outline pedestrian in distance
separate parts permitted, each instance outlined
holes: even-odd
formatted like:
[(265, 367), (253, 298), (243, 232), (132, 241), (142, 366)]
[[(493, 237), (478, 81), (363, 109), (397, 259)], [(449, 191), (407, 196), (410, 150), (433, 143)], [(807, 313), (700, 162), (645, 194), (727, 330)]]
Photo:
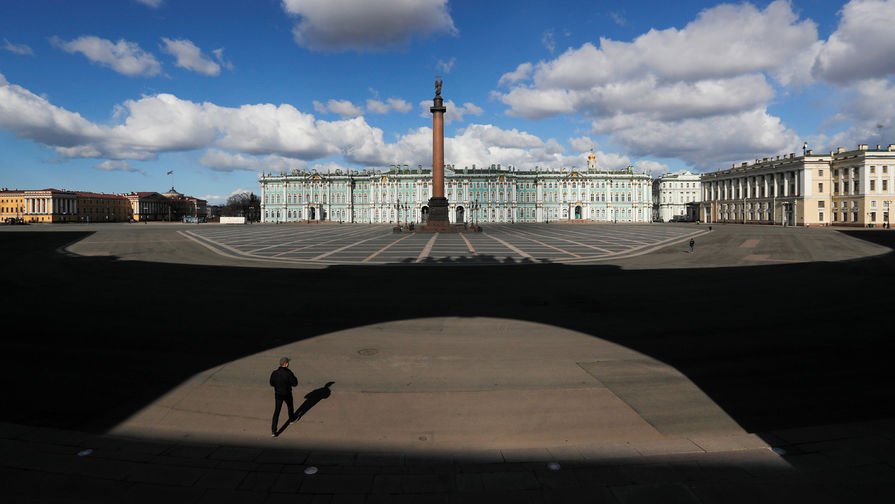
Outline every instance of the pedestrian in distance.
[(297, 377), (288, 369), (290, 361), (289, 357), (281, 357), (278, 368), (272, 372), (269, 382), (275, 391), (275, 407), (272, 420), (272, 437), (278, 436), (278, 420), (282, 405), (285, 402), (288, 408), (289, 417), (285, 425), (297, 420), (295, 413), (292, 392), (292, 388), (298, 385)]
[(689, 253), (691, 253), (691, 255), (694, 251), (695, 240), (691, 238), (691, 239), (689, 242)]

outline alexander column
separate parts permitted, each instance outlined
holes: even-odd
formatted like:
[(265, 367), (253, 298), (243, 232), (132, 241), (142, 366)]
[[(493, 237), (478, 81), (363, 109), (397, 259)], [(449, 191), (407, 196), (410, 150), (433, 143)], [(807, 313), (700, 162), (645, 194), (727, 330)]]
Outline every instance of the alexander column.
[(426, 228), (435, 231), (452, 231), (457, 230), (449, 224), (448, 201), (444, 196), (444, 114), (446, 110), (441, 95), (442, 81), (436, 77), (434, 102), (430, 110), (433, 115), (433, 156), (432, 195), (428, 203), (429, 213)]

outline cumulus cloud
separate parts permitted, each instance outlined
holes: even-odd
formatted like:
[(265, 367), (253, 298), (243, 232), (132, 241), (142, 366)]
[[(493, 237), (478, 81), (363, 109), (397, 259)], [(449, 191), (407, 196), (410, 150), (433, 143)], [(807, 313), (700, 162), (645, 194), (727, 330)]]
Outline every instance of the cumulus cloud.
[(94, 168), (105, 171), (114, 171), (135, 172), (140, 173), (145, 175), (146, 171), (133, 168), (129, 162), (121, 160), (107, 160), (94, 165)]
[(395, 98), (388, 98), (385, 102), (375, 99), (368, 99), (366, 102), (366, 108), (367, 112), (377, 114), (386, 114), (393, 110), (402, 113), (407, 113), (412, 109), (412, 105), (404, 100)]
[[(464, 121), (465, 115), (473, 115), (478, 116), (483, 114), (483, 109), (470, 102), (466, 102), (461, 106), (457, 106), (451, 99), (443, 103), (447, 110), (444, 115), (444, 120), (445, 124), (449, 124), (455, 121), (460, 122)], [(420, 117), (431, 117), (430, 107), (433, 105), (431, 101), (420, 101), (421, 112)]]
[(313, 104), (315, 111), (322, 113), (335, 113), (343, 117), (353, 117), (363, 115), (363, 109), (355, 105), (351, 102), (347, 100), (340, 100), (330, 99), (325, 104), (315, 100)]
[(352, 0), (282, 0), (284, 11), (300, 19), (293, 29), (294, 40), (300, 45), (313, 50), (336, 51), (378, 49), (384, 49), (407, 44), (413, 36), (426, 36), (438, 34), (453, 34), (457, 32), (447, 6), (447, 0), (379, 0), (375, 2)]
[(895, 0), (854, 0), (845, 5), (841, 12), (841, 20), (839, 25), (820, 50), (812, 69), (814, 76), (835, 83), (847, 83), (869, 78), (880, 77), (895, 72), (895, 31), (892, 26), (895, 21)]
[(514, 71), (503, 74), (500, 78), (498, 84), (499, 86), (510, 85), (522, 80), (527, 80), (530, 76), (533, 70), (533, 64), (529, 62), (525, 62), (517, 66), (517, 67)]
[(170, 39), (162, 37), (161, 51), (176, 57), (176, 66), (208, 76), (216, 76), (220, 74), (221, 66), (210, 59), (192, 41), (184, 39)]
[(297, 169), (304, 169), (308, 166), (306, 161), (277, 155), (269, 155), (261, 157), (249, 156), (227, 152), (212, 148), (207, 150), (199, 160), (199, 164), (216, 171), (231, 172), (235, 171), (268, 172), (287, 172)]
[(161, 73), (161, 65), (153, 55), (142, 50), (138, 44), (121, 39), (114, 43), (112, 41), (94, 36), (83, 36), (67, 42), (54, 36), (50, 40), (53, 45), (69, 53), (80, 52), (92, 62), (112, 69), (117, 72), (129, 76), (154, 76)]
[(598, 144), (594, 140), (587, 136), (582, 136), (575, 138), (569, 138), (569, 144), (575, 152), (586, 152), (593, 148), (594, 149), (598, 148)]
[(633, 165), (636, 171), (643, 173), (648, 173), (655, 177), (669, 172), (669, 167), (665, 164), (650, 160), (637, 160)]
[[(761, 108), (736, 114), (722, 115), (705, 118), (692, 118), (675, 121), (665, 121), (645, 119), (627, 124), (617, 124), (612, 133), (612, 139), (624, 145), (636, 156), (672, 157), (684, 160), (701, 169), (707, 169), (744, 159), (752, 159), (759, 153), (776, 153), (795, 152), (800, 142), (798, 135), (783, 125), (779, 118), (770, 115)], [(594, 129), (605, 130), (610, 125), (596, 124)]]
[[(168, 94), (151, 95), (123, 102), (114, 115), (116, 124), (96, 124), (21, 87), (10, 83), (0, 73), (0, 128), (55, 149), (60, 157), (100, 158), (97, 169), (126, 170), (129, 165), (125, 160), (153, 159), (163, 152), (199, 150), (203, 152), (198, 164), (216, 171), (268, 171), (275, 172), (307, 169), (308, 163), (340, 156), (336, 163), (376, 167), (392, 164), (431, 165), (432, 129), (424, 127), (409, 130), (391, 142), (386, 142), (382, 130), (368, 124), (363, 116), (331, 121), (318, 119), (289, 105), (260, 104), (226, 107), (207, 102), (197, 103)], [(445, 141), (446, 162), (462, 166), (500, 163), (524, 169), (585, 166), (586, 156), (579, 154), (568, 156), (563, 146), (552, 137), (544, 140), (528, 132), (485, 124), (470, 124)], [(629, 160), (624, 155), (597, 153), (599, 165), (606, 170), (624, 167)]]
[(34, 53), (31, 47), (25, 44), (14, 44), (4, 37), (3, 42), (3, 49), (10, 52), (21, 55), (33, 55)]
[(161, 6), (163, 2), (163, 0), (135, 0), (139, 3), (147, 6), (153, 8), (157, 8)]
[[(591, 118), (593, 134), (605, 134), (637, 155), (676, 157), (699, 166), (733, 153), (775, 150), (786, 146), (794, 135), (766, 111), (776, 93), (769, 79), (789, 82), (804, 81), (810, 67), (803, 63), (794, 70), (792, 61), (819, 49), (815, 22), (798, 18), (788, 1), (776, 0), (762, 10), (749, 3), (720, 5), (704, 10), (685, 27), (648, 31), (628, 43), (602, 38), (598, 45), (587, 43), (546, 61), (536, 63), (526, 62), (500, 78), (498, 85), (510, 87), (506, 92), (493, 94), (509, 107), (508, 115), (537, 119), (566, 114)], [(718, 127), (733, 128), (725, 131), (716, 131)]]

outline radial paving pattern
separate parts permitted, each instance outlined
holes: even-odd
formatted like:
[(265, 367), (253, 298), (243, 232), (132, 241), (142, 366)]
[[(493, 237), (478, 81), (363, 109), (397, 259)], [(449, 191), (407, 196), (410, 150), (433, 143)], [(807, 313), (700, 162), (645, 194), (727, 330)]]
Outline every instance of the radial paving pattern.
[(182, 232), (222, 254), (276, 261), (332, 264), (441, 263), (514, 263), (584, 262), (637, 254), (702, 232), (693, 228), (643, 225), (531, 224), (488, 225), (484, 232), (455, 234), (435, 233), (393, 233), (390, 225), (262, 225), (207, 228)]

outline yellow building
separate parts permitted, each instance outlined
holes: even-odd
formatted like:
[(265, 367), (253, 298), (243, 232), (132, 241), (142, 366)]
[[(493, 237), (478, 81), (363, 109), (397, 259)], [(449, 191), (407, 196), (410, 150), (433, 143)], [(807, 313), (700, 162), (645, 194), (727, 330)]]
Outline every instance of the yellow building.
[(701, 217), (704, 222), (813, 226), (822, 225), (873, 226), (889, 222), (890, 209), (895, 201), (893, 174), (895, 170), (895, 145), (870, 149), (862, 143), (856, 150), (848, 151), (842, 148), (828, 154), (815, 155), (808, 149), (803, 156), (790, 155), (764, 159), (701, 175), (703, 198)]
[(78, 213), (77, 217), (80, 222), (124, 222), (132, 220), (133, 216), (132, 208), (129, 199), (125, 196), (121, 195), (87, 192), (77, 192), (78, 209)]
[(24, 206), (23, 218), (27, 222), (45, 223), (62, 222), (76, 222), (78, 209), (77, 203), (77, 196), (75, 192), (49, 188), (41, 190), (23, 190)]
[(24, 191), (18, 190), (11, 190), (4, 188), (0, 190), (0, 223), (5, 223), (11, 220), (18, 220), (24, 218), (24, 210), (25, 206)]

